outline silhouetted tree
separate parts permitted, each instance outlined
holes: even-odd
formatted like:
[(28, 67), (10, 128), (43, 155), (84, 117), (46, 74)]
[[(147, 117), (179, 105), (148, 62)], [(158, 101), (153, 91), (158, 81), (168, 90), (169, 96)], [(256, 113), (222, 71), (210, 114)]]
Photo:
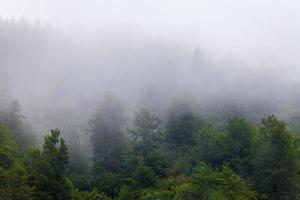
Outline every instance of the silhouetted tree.
[(125, 147), (124, 126), (126, 122), (126, 118), (124, 116), (124, 108), (119, 99), (115, 97), (111, 96), (106, 96), (103, 102), (97, 109), (95, 113), (89, 122), (91, 135), (91, 141), (93, 154), (94, 168), (95, 173), (100, 173), (107, 170), (109, 171), (116, 172), (120, 171), (121, 167), (122, 155), (124, 152)]

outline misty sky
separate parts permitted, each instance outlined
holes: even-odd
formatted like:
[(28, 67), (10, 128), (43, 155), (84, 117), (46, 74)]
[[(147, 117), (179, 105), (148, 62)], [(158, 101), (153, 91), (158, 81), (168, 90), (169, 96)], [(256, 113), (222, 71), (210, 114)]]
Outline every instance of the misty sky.
[(172, 0), (111, 0), (107, 1), (101, 0), (0, 0), (0, 16), (7, 18), (14, 17), (24, 17), (33, 21), (45, 22), (77, 34), (95, 34), (101, 32), (126, 32), (139, 34), (154, 38), (161, 38), (200, 45), (208, 46), (212, 52), (218, 52), (220, 56), (231, 57), (237, 57), (244, 60), (263, 64), (283, 66), (283, 64), (294, 70), (298, 70), (296, 65), (300, 64), (298, 56), (300, 49), (300, 2), (296, 0), (238, 0), (190, 0), (186, 1)]
[[(10, 30), (12, 35), (0, 37), (0, 50), (11, 53), (0, 54), (0, 70), (6, 73), (4, 81), (13, 97), (20, 101), (25, 114), (29, 118), (42, 118), (31, 113), (47, 113), (51, 110), (63, 110), (56, 101), (61, 101), (61, 107), (72, 104), (87, 109), (83, 105), (91, 105), (92, 109), (100, 97), (108, 91), (121, 96), (132, 103), (134, 98), (143, 103), (151, 97), (158, 98), (148, 104), (164, 106), (163, 101), (168, 103), (176, 94), (185, 97), (189, 93), (195, 94), (202, 101), (210, 102), (210, 98), (221, 99), (235, 97), (246, 105), (253, 100), (263, 101), (273, 99), (276, 105), (276, 99), (283, 99), (290, 94), (294, 94), (300, 81), (299, 75), (300, 71), (300, 1), (294, 0), (143, 0), (0, 0), (0, 18), (9, 19), (13, 18), (20, 19), (24, 18), (34, 24), (38, 22), (54, 28), (54, 35), (38, 31), (35, 26), (27, 36), (19, 23), (20, 29)], [(190, 70), (193, 62), (193, 57), (196, 47), (200, 48), (201, 66), (197, 74)], [(47, 110), (42, 112), (32, 111), (33, 104), (36, 109), (41, 108)], [(52, 106), (45, 106), (48, 102)], [(41, 36), (36, 38), (35, 34)]]

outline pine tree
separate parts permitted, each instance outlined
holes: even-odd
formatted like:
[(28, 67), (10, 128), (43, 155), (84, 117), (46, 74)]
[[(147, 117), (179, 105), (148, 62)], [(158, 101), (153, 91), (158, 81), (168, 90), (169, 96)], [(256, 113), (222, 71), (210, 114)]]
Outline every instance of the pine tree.
[(126, 122), (126, 118), (124, 116), (124, 110), (123, 106), (118, 98), (110, 96), (106, 96), (102, 104), (97, 109), (97, 110), (91, 119), (89, 123), (90, 124), (91, 140), (93, 154), (94, 168), (94, 172), (98, 174), (105, 171), (119, 172), (121, 170), (122, 156), (124, 152), (125, 147), (124, 126)]
[(166, 166), (166, 155), (164, 154), (163, 143), (162, 145), (163, 139), (163, 134), (161, 128), (161, 123), (158, 117), (146, 110), (142, 109), (141, 111), (136, 113), (134, 121), (134, 127), (131, 129), (129, 129), (129, 133), (133, 138), (132, 147), (133, 150), (132, 155), (127, 157), (127, 165), (129, 162), (134, 169), (139, 163), (141, 159), (142, 159), (145, 166), (149, 167), (154, 170), (157, 175), (163, 175), (165, 170), (164, 169)]
[(255, 166), (255, 185), (258, 191), (262, 194), (261, 196), (269, 200), (287, 200), (296, 199), (296, 195), (299, 194), (298, 185), (299, 185), (298, 166), (296, 154), (296, 148), (294, 145), (292, 136), (288, 132), (285, 122), (278, 119), (273, 115), (262, 120), (262, 125), (260, 128), (260, 136), (257, 140), (258, 144), (257, 151), (254, 162)]
[(0, 183), (1, 181), (0, 188), (0, 199), (19, 200), (19, 199), (26, 200), (30, 200), (32, 196), (32, 189), (29, 185), (27, 180), (28, 174), (20, 158), (20, 153), (16, 144), (12, 137), (8, 128), (0, 123)]
[(194, 112), (191, 106), (185, 103), (180, 103), (173, 106), (169, 112), (167, 125), (168, 131), (166, 140), (169, 146), (172, 151), (176, 151), (179, 153), (185, 152), (191, 150), (191, 147), (196, 144), (196, 139), (197, 133), (200, 128), (204, 123), (202, 119), (198, 114)]
[(71, 190), (72, 186), (70, 181), (66, 178), (66, 171), (68, 160), (68, 152), (67, 147), (64, 140), (59, 138), (60, 132), (57, 128), (56, 130), (51, 130), (51, 134), (45, 137), (42, 151), (38, 150), (31, 152), (30, 170), (31, 174), (30, 179), (31, 185), (34, 186), (34, 199), (55, 200), (66, 200), (71, 199)]

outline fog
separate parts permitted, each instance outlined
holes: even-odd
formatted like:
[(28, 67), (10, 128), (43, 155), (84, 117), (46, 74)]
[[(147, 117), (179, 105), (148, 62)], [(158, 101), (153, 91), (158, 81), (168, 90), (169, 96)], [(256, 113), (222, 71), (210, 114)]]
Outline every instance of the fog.
[(223, 1), (157, 1), (134, 0), (126, 1), (40, 0), (6, 1), (0, 0), (0, 75), (0, 87), (3, 98), (14, 99), (19, 101), (27, 121), (33, 126), (34, 132), (45, 132), (51, 128), (63, 128), (77, 126), (84, 132), (88, 120), (103, 97), (108, 94), (118, 96), (124, 103), (129, 117), (135, 109), (148, 108), (162, 117), (170, 105), (175, 101), (186, 101), (199, 108), (203, 116), (211, 118), (228, 113), (245, 116), (254, 120), (270, 114), (275, 113), (286, 119), (299, 116), (299, 87), (300, 60), (298, 54), (300, 50), (300, 3), (296, 1), (233, 1), (229, 0)]

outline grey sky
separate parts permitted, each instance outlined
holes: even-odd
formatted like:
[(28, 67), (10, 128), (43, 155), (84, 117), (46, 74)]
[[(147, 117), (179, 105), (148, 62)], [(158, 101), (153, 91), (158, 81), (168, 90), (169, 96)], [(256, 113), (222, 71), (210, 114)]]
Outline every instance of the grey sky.
[[(294, 93), (294, 87), (286, 89), (300, 80), (299, 76), (300, 70), (300, 0), (130, 0), (0, 0), (0, 18), (26, 18), (33, 22), (38, 21), (57, 26), (57, 37), (44, 39), (33, 38), (28, 44), (21, 28), (11, 41), (19, 37), (24, 39), (24, 43), (17, 43), (19, 51), (15, 52), (15, 45), (10, 46), (11, 55), (2, 59), (4, 71), (8, 74), (6, 78), (13, 97), (20, 101), (28, 119), (40, 119), (35, 113), (47, 113), (59, 104), (52, 105), (52, 101), (59, 99), (62, 105), (71, 105), (70, 100), (80, 108), (80, 104), (93, 106), (100, 96), (109, 91), (126, 98), (128, 102), (145, 101), (151, 93), (158, 98), (153, 104), (168, 102), (173, 96), (180, 95), (182, 91), (195, 94), (198, 98), (207, 97), (207, 103), (213, 98), (235, 97), (240, 101), (247, 104), (248, 100), (280, 99)], [(194, 50), (197, 45), (204, 55), (207, 74), (195, 73), (190, 70)], [(73, 36), (66, 39), (60, 33), (60, 29)], [(39, 108), (45, 112), (33, 112), (31, 107)]]
[(182, 41), (196, 43), (209, 46), (214, 52), (217, 48), (221, 55), (230, 56), (234, 55), (241, 58), (254, 60), (252, 56), (259, 60), (263, 59), (265, 63), (267, 58), (273, 60), (278, 63), (284, 63), (290, 65), (294, 65), (299, 62), (297, 52), (300, 52), (300, 1), (294, 0), (217, 0), (128, 0), (111, 0), (107, 1), (101, 0), (0, 0), (0, 16), (7, 17), (24, 17), (33, 21), (37, 20), (44, 21), (74, 32), (80, 26), (80, 34), (90, 32), (102, 32), (110, 30), (120, 31), (133, 31), (153, 37), (171, 38)]

